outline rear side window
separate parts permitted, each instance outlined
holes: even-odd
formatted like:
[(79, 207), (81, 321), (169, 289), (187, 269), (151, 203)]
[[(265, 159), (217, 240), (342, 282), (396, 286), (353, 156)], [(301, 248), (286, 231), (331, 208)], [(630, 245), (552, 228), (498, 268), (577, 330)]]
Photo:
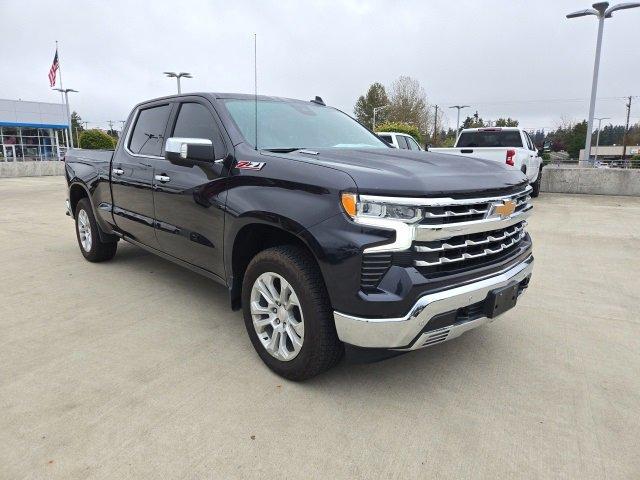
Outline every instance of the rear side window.
[(172, 136), (179, 137), (207, 139), (211, 140), (214, 148), (214, 153), (216, 158), (223, 158), (226, 153), (226, 149), (218, 127), (210, 111), (203, 105), (196, 103), (185, 103), (181, 105)]
[(139, 114), (131, 135), (128, 147), (131, 153), (154, 156), (160, 156), (162, 151), (164, 140), (164, 134), (170, 111), (170, 105), (161, 105), (163, 106), (154, 107), (141, 110)]
[(379, 135), (380, 138), (385, 141), (393, 145), (393, 143), (392, 139), (390, 135)]
[(412, 150), (418, 151), (421, 149), (420, 148), (417, 143), (413, 138), (414, 137), (405, 137), (409, 147)]
[(407, 141), (406, 141), (405, 137), (404, 137), (400, 135), (396, 135), (396, 140), (400, 149), (408, 149)]
[(523, 147), (522, 139), (519, 131), (485, 131), (463, 132), (460, 135), (458, 142), (456, 146), (460, 148), (487, 147), (514, 147), (519, 148)]

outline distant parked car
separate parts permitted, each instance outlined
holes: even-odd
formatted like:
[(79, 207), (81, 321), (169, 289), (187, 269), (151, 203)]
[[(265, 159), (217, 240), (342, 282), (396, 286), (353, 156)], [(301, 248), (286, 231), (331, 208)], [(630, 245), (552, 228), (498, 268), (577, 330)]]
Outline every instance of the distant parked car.
[(455, 147), (451, 148), (429, 148), (429, 151), (444, 154), (481, 158), (505, 164), (515, 169), (520, 170), (527, 176), (533, 189), (531, 196), (537, 197), (540, 191), (541, 165), (541, 152), (537, 150), (530, 136), (525, 130), (515, 127), (492, 127), (488, 128), (475, 128), (463, 129), (457, 139)]
[(413, 137), (409, 135), (404, 133), (394, 132), (378, 132), (377, 135), (382, 139), (396, 148), (401, 149), (405, 149), (419, 151), (424, 150)]

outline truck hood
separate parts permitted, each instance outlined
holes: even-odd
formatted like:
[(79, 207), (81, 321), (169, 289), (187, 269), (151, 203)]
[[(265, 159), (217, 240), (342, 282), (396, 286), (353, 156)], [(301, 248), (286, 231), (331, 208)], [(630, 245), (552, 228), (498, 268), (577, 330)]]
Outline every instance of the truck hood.
[(399, 196), (427, 196), (431, 197), (455, 195), (481, 194), (503, 190), (526, 184), (527, 177), (520, 171), (493, 161), (454, 155), (403, 150), (389, 148), (343, 149), (314, 149), (319, 155), (296, 152), (278, 156), (290, 157), (303, 161), (322, 165), (339, 170), (351, 176), (356, 183), (359, 193), (364, 194)]

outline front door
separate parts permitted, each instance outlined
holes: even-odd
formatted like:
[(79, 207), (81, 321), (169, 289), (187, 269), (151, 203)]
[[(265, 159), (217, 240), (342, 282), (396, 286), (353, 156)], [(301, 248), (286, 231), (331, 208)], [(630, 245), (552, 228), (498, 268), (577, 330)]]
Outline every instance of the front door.
[(158, 244), (154, 230), (153, 181), (155, 163), (161, 158), (166, 128), (172, 104), (165, 104), (142, 108), (138, 111), (122, 148), (118, 149), (111, 166), (112, 193), (114, 222), (123, 233), (130, 238), (148, 246), (157, 248)]
[(175, 137), (209, 139), (213, 143), (215, 161), (202, 161), (189, 158), (171, 161), (164, 159), (156, 161), (154, 175), (154, 198), (157, 236), (161, 250), (175, 257), (209, 271), (224, 278), (223, 245), (224, 215), (226, 170), (222, 161), (228, 152), (223, 140), (212, 109), (207, 103), (194, 97), (194, 101), (185, 102), (180, 105), (170, 136)]

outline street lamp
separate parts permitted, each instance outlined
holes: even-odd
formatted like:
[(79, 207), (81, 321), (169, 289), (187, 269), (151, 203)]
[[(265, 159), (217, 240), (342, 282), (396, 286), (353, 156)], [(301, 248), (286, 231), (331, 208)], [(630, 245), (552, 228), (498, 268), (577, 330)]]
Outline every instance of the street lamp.
[(596, 148), (595, 153), (594, 164), (597, 160), (599, 147), (599, 141), (601, 130), (601, 124), (602, 120), (610, 119), (610, 117), (594, 117), (595, 120), (598, 120), (598, 130), (596, 142)]
[(65, 89), (59, 88), (55, 88), (52, 90), (58, 91), (64, 94), (66, 106), (67, 116), (68, 122), (69, 144), (71, 148), (74, 148), (74, 145), (72, 129), (71, 114), (70, 110), (69, 105), (68, 93), (76, 93), (79, 91), (69, 88)]
[(183, 78), (193, 78), (191, 74), (187, 72), (163, 72), (167, 77), (172, 78), (176, 78), (177, 82), (177, 88), (178, 94), (181, 94), (181, 86), (180, 79)]
[(565, 16), (570, 19), (590, 15), (595, 15), (599, 19), (592, 84), (588, 121), (585, 145), (585, 160), (590, 163), (590, 156), (592, 133), (597, 87), (599, 68), (601, 48), (604, 24), (605, 18), (611, 18), (614, 11), (633, 8), (640, 7), (640, 3), (636, 2), (621, 3), (610, 7), (608, 2), (599, 2), (592, 5), (593, 8), (574, 12)]
[(373, 127), (372, 129), (375, 134), (376, 122), (376, 116), (377, 112), (386, 108), (390, 106), (388, 103), (387, 105), (376, 107), (373, 108)]
[(459, 132), (460, 116), (460, 110), (465, 108), (469, 108), (471, 106), (465, 105), (456, 105), (448, 107), (451, 108), (456, 108), (457, 110), (457, 120), (456, 137), (456, 139)]

